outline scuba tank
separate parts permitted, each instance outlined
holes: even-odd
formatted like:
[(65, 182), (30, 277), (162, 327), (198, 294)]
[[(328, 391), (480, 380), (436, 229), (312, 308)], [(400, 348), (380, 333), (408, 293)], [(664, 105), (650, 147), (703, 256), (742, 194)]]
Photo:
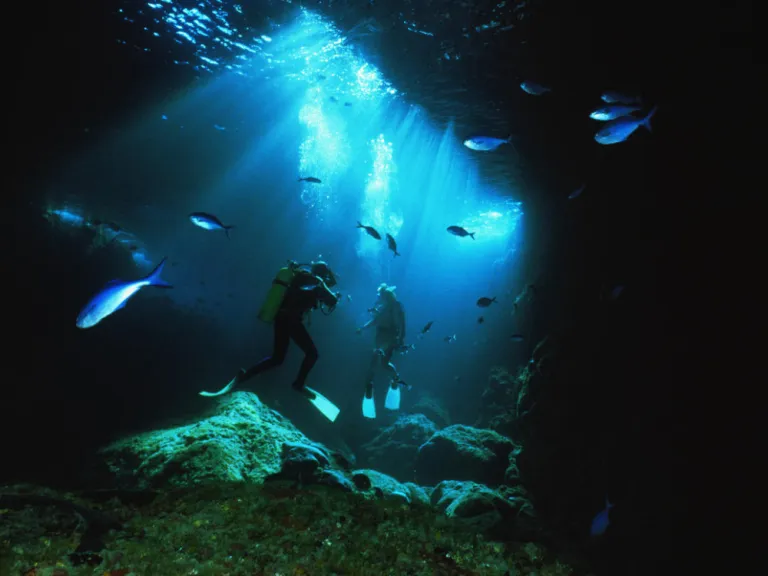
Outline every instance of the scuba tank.
[(295, 277), (297, 267), (295, 263), (290, 262), (288, 266), (281, 268), (272, 282), (272, 285), (258, 314), (259, 319), (264, 322), (269, 323), (273, 322), (283, 302), (286, 291)]

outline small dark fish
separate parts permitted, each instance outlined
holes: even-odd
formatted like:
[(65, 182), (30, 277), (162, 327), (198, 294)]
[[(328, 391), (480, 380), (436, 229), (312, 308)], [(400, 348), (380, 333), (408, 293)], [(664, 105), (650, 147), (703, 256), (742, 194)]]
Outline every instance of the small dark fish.
[(344, 102), (344, 106), (347, 107), (351, 107), (352, 105), (352, 103), (350, 102)]
[(493, 303), (497, 303), (496, 297), (490, 298), (486, 297), (482, 297), (478, 299), (476, 303), (478, 307), (482, 307), (483, 308), (488, 307)]
[(394, 257), (398, 256), (400, 255), (397, 250), (397, 245), (395, 239), (388, 233), (386, 233), (386, 237), (388, 248), (394, 253)]
[(318, 74), (318, 76), (317, 76), (319, 80), (325, 80), (327, 77), (323, 74)]
[(477, 321), (478, 324), (480, 324), (484, 323), (484, 317), (482, 316), (480, 316)]
[(456, 336), (455, 334), (451, 336), (446, 336), (442, 339), (446, 342), (449, 343), (456, 341)]
[(551, 91), (551, 88), (547, 87), (535, 82), (529, 81), (525, 81), (520, 84), (521, 89), (527, 93), (531, 95), (542, 95)]
[(616, 285), (609, 293), (609, 298), (612, 300), (616, 300), (620, 296), (623, 291), (625, 287), (622, 285)]
[(310, 177), (299, 177), (298, 181), (301, 182), (315, 183), (318, 184), (322, 183), (322, 181), (315, 177)]
[(332, 102), (337, 103), (339, 99), (334, 96), (330, 96), (329, 99)]
[(609, 104), (621, 104), (632, 105), (641, 103), (641, 99), (636, 96), (631, 96), (614, 91), (605, 91), (601, 96), (601, 100)]
[(215, 216), (201, 212), (190, 213), (189, 217), (190, 221), (195, 225), (203, 229), (211, 231), (212, 230), (224, 230), (227, 238), (230, 238), (228, 231), (235, 227), (231, 225), (225, 225)]
[(585, 183), (578, 188), (569, 194), (568, 199), (575, 199), (579, 197), (584, 190), (586, 186)]
[(523, 335), (519, 334), (513, 334), (510, 338), (511, 341), (516, 342), (521, 342), (525, 339)]
[(136, 251), (138, 250), (138, 246), (136, 245), (130, 245), (129, 248), (130, 251)]
[(424, 327), (420, 333), (418, 337), (421, 338), (426, 334), (428, 333), (432, 326), (434, 321), (429, 321)]
[(366, 226), (362, 225), (358, 220), (356, 228), (357, 227), (358, 228), (364, 229), (368, 235), (378, 240), (381, 240), (381, 237), (378, 231), (373, 228), (374, 227), (368, 226)]
[(606, 497), (606, 507), (595, 516), (592, 522), (590, 532), (591, 536), (600, 536), (605, 533), (610, 524), (609, 511), (613, 506)]
[(447, 231), (453, 235), (460, 237), (470, 236), (474, 241), (475, 237), (475, 232), (470, 233), (462, 227), (458, 226), (448, 226)]
[(413, 344), (409, 345), (403, 345), (396, 348), (395, 351), (402, 354), (408, 354), (411, 350), (415, 350), (415, 346), (416, 345)]

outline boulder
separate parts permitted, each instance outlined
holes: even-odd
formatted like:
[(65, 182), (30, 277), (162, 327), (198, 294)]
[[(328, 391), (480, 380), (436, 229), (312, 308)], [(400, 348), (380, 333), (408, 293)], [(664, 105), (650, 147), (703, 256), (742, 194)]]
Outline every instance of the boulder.
[(193, 424), (147, 432), (116, 441), (100, 451), (103, 466), (112, 484), (124, 488), (139, 488), (185, 487), (221, 481), (232, 482), (245, 481), (259, 483), (282, 470), (286, 456), (294, 473), (312, 468), (314, 459), (318, 465), (326, 465), (331, 458), (304, 435), (287, 419), (262, 403), (256, 395), (248, 392), (237, 392), (221, 399), (211, 415)]
[(416, 459), (416, 482), (422, 485), (434, 485), (445, 480), (457, 480), (472, 481), (492, 487), (502, 484), (509, 464), (509, 455), (518, 448), (513, 441), (491, 430), (479, 429), (463, 425), (453, 425), (437, 432), (424, 444), (419, 448)]
[(392, 425), (384, 427), (376, 437), (362, 447), (364, 463), (369, 467), (375, 468), (403, 482), (414, 480), (414, 469), (416, 456), (420, 446), (429, 440), (437, 431), (436, 425), (424, 415), (420, 414), (400, 415)]

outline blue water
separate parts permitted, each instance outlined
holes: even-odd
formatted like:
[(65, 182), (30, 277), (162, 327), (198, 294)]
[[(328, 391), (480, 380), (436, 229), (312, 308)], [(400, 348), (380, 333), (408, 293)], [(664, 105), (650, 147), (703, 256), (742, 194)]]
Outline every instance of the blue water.
[[(322, 356), (307, 384), (339, 396), (338, 387), (348, 391), (356, 407), (371, 349), (370, 336), (355, 337), (354, 328), (367, 320), (381, 281), (395, 286), (407, 313), (407, 343), (415, 342), (418, 349), (395, 360), (404, 378), (426, 391), (445, 391), (447, 386), (482, 386), (493, 360), (523, 361), (529, 347), (509, 345), (508, 335), (522, 331), (514, 322), (511, 304), (525, 287), (516, 267), (520, 257), (524, 210), (513, 183), (486, 185), (478, 174), (476, 153), (464, 148), (451, 126), (440, 127), (358, 54), (346, 37), (320, 16), (301, 10), (293, 20), (264, 34), (236, 32), (224, 13), (204, 4), (191, 11), (168, 2), (147, 5), (138, 15), (124, 17), (135, 26), (152, 15), (146, 33), (167, 45), (171, 34), (176, 52), (189, 54), (175, 62), (195, 67), (201, 75), (195, 84), (150, 107), (139, 110), (113, 131), (94, 135), (91, 147), (58, 175), (45, 210), (52, 223), (103, 229), (97, 222), (116, 222), (121, 230), (113, 242), (131, 252), (137, 277), (148, 272), (163, 256), (171, 262), (163, 276), (176, 287), (164, 293), (180, 308), (209, 316), (229, 334), (246, 367), (271, 351), (271, 327), (257, 323), (256, 314), (276, 272), (289, 258), (302, 262), (324, 258), (338, 275), (342, 301), (330, 319), (315, 314), (310, 328)], [(233, 228), (231, 238), (192, 226), (186, 215), (195, 211), (210, 212)], [(357, 220), (395, 237), (401, 257), (395, 258), (384, 240), (377, 241), (355, 227)], [(290, 382), (300, 353), (290, 351), (288, 365), (262, 379)], [(452, 224), (466, 227), (477, 239), (452, 237), (445, 229)], [(145, 293), (118, 314), (142, 315), (141, 298), (156, 297)], [(221, 382), (195, 384), (212, 389), (224, 384), (239, 366), (221, 370)], [(482, 296), (497, 297), (500, 303), (481, 311), (475, 303)], [(429, 321), (436, 322), (428, 337), (416, 342), (416, 333)], [(298, 176), (320, 178), (321, 184), (298, 182)], [(446, 343), (443, 338), (456, 335), (456, 342)]]

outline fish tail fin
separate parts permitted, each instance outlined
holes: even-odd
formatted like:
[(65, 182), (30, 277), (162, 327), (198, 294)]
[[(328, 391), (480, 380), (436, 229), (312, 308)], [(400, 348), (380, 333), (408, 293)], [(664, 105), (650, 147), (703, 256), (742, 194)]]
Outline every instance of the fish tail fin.
[(297, 181), (300, 182), (304, 180), (304, 178), (300, 177), (299, 176)]
[(475, 239), (475, 233), (469, 233), (469, 235), (474, 241)]
[(355, 227), (360, 228), (364, 228), (364, 227), (359, 220), (358, 222), (357, 220), (357, 226)]
[(656, 112), (658, 108), (658, 104), (657, 106), (654, 106), (641, 123), (649, 132), (652, 132), (650, 121)]
[(234, 225), (230, 225), (224, 227), (226, 237), (231, 240), (230, 231), (232, 229), (236, 227)]
[(395, 251), (394, 252), (394, 257), (400, 256), (399, 252)]
[(157, 287), (168, 288), (172, 288), (172, 285), (165, 281), (160, 277), (167, 259), (165, 256), (161, 261), (156, 267), (147, 277), (149, 285)]

